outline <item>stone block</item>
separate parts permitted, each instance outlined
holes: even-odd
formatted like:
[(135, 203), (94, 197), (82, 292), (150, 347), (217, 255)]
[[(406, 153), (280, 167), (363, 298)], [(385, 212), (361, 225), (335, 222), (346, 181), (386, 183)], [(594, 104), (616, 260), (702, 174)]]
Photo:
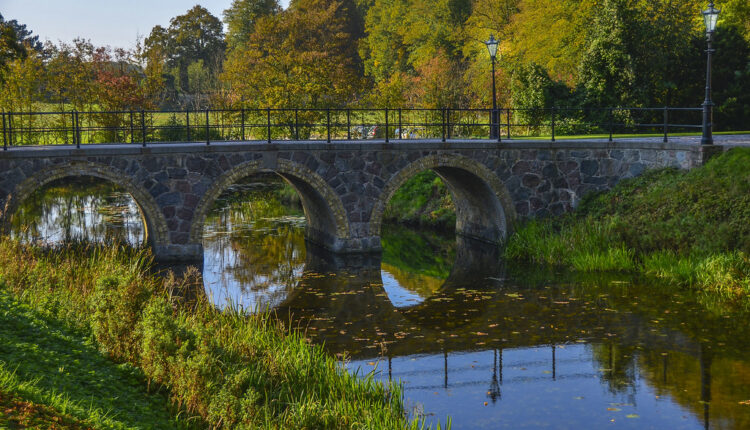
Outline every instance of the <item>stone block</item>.
[(522, 184), (527, 187), (530, 188), (534, 188), (538, 186), (541, 182), (541, 178), (537, 175), (532, 173), (525, 173), (522, 178)]
[(597, 174), (599, 169), (599, 162), (596, 160), (584, 160), (581, 162), (580, 169), (581, 173), (585, 176), (592, 176)]

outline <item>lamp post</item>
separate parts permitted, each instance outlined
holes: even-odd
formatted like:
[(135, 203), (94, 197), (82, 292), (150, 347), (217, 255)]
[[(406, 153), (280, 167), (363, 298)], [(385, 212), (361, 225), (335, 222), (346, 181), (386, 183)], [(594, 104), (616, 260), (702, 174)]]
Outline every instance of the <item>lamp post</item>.
[(713, 144), (712, 131), (712, 116), (713, 103), (711, 99), (711, 78), (712, 56), (713, 51), (712, 46), (713, 35), (716, 27), (718, 16), (721, 10), (714, 8), (714, 2), (710, 1), (708, 8), (702, 12), (706, 28), (707, 44), (707, 64), (706, 81), (705, 100), (703, 104), (703, 111), (702, 134), (701, 145), (709, 145)]
[(491, 115), (490, 138), (496, 140), (499, 136), (498, 117), (496, 96), (495, 73), (495, 62), (499, 42), (494, 37), (491, 33), (489, 40), (485, 42), (491, 59), (492, 67), (492, 110)]

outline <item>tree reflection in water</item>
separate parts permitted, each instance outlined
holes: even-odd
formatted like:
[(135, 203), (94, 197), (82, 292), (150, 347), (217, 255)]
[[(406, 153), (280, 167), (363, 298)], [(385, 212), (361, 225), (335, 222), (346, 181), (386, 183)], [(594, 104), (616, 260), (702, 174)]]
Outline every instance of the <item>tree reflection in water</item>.
[(236, 184), (220, 196), (205, 223), (204, 238), (204, 282), (207, 292), (218, 306), (225, 306), (229, 304), (251, 310), (276, 307), (294, 289), (304, 269), (305, 253), (304, 227), (305, 219), (299, 203), (290, 198), (290, 188), (277, 175), (256, 175)]
[(83, 176), (58, 179), (37, 190), (24, 201), (11, 219), (11, 236), (28, 243), (51, 244), (75, 241), (81, 241), (111, 243), (118, 242), (138, 246), (142, 244), (145, 238), (143, 219), (137, 204), (130, 195), (115, 184), (95, 178)]

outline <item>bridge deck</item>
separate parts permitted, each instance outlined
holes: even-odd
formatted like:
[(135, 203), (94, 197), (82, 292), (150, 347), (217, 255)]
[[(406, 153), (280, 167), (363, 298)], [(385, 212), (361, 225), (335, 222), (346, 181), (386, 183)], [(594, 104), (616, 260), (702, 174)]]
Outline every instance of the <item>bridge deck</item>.
[[(0, 151), (0, 158), (65, 156), (151, 154), (241, 151), (274, 151), (297, 150), (314, 151), (329, 150), (366, 151), (399, 150), (431, 150), (512, 149), (590, 149), (595, 146), (604, 149), (670, 149), (689, 150), (700, 146), (700, 136), (671, 136), (666, 144), (661, 137), (615, 138), (611, 141), (605, 138), (593, 138), (559, 139), (555, 141), (540, 139), (504, 139), (500, 142), (493, 140), (462, 140), (456, 139), (445, 141), (438, 139), (424, 139), (392, 140), (387, 143), (383, 140), (344, 140), (328, 142), (313, 140), (282, 140), (269, 142), (263, 141), (218, 141), (207, 144), (203, 142), (189, 142), (149, 143), (145, 146), (139, 143), (86, 144), (77, 149), (75, 145), (21, 146), (10, 146), (7, 151)], [(715, 146), (722, 147), (750, 146), (750, 134), (738, 135), (714, 135)]]

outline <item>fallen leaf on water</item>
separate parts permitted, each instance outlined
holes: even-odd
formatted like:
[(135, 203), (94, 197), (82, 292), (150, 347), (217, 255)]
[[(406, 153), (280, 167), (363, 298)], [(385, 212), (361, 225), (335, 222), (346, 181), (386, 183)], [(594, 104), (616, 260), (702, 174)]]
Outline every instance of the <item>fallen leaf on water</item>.
[(750, 405), (750, 400), (746, 400), (744, 401), (740, 401), (739, 404), (742, 405)]
[(635, 414), (630, 414), (626, 415), (626, 418), (634, 419), (636, 418), (640, 418), (639, 415)]
[(613, 411), (618, 412), (616, 411), (621, 411), (621, 409), (613, 407), (609, 407), (608, 406), (607, 411)]

